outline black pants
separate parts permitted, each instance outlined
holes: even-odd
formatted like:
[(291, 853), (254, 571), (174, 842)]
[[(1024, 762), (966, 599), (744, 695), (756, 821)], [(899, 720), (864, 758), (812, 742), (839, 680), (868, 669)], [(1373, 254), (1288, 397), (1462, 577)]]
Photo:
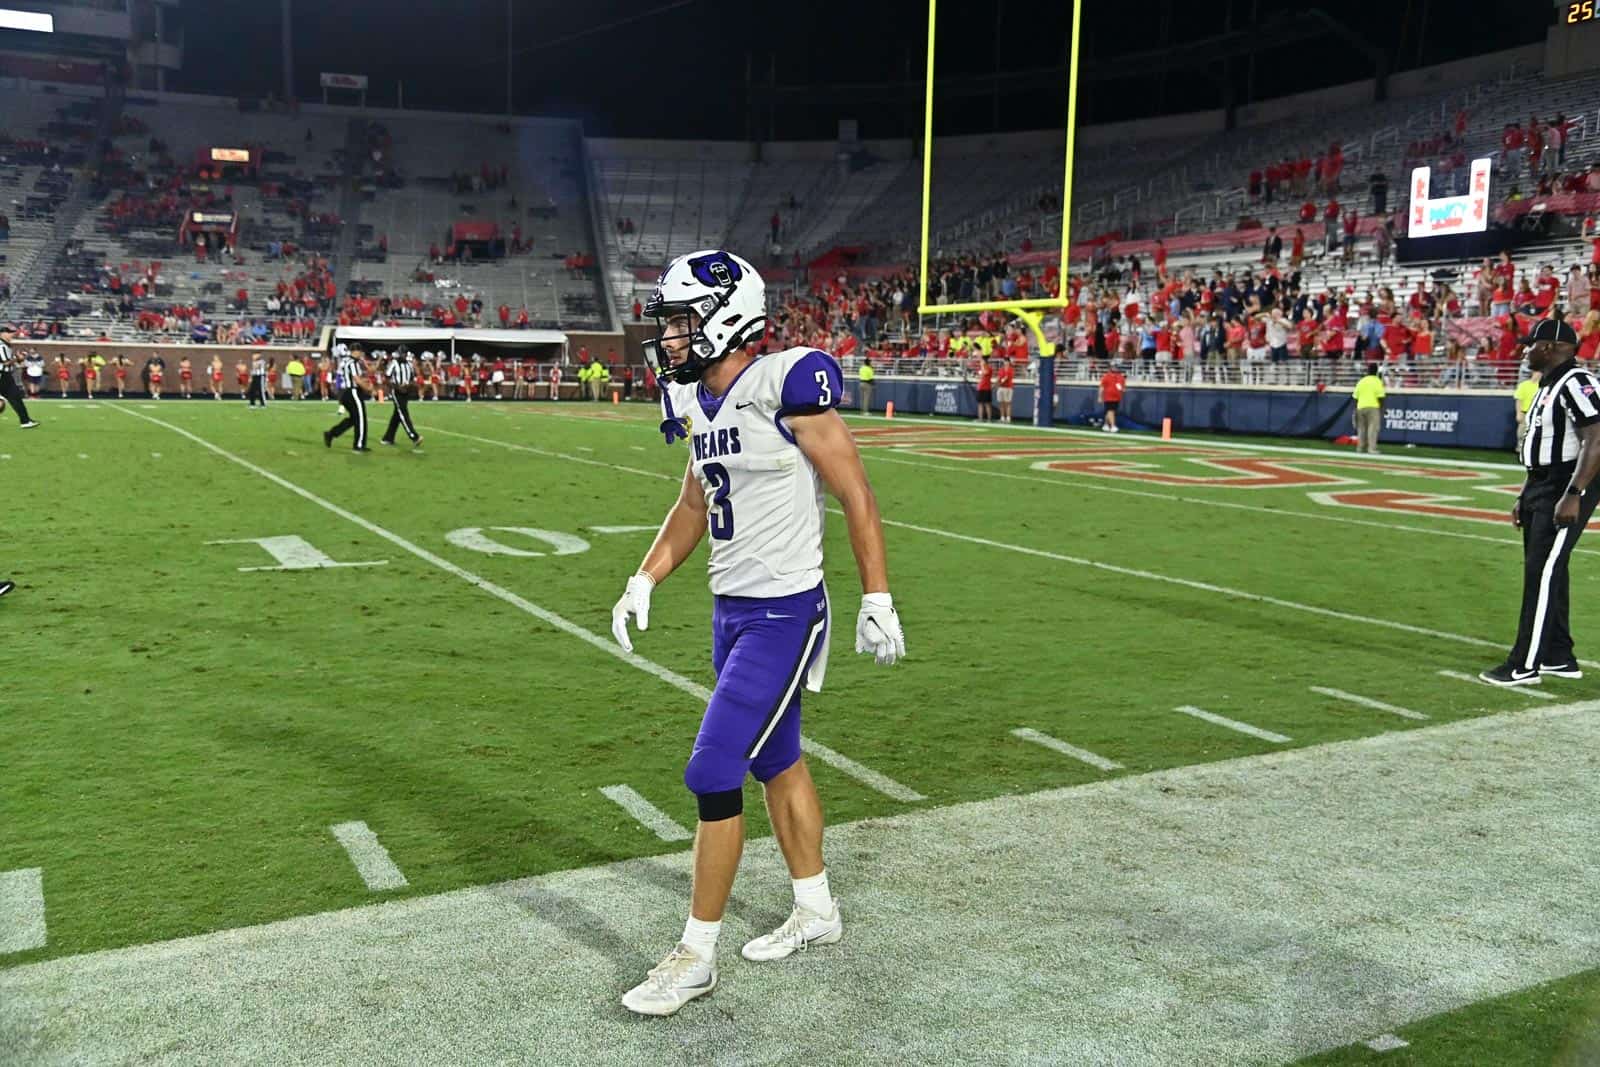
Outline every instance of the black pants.
[(1531, 473), (1521, 498), (1520, 508), (1524, 548), (1524, 584), (1518, 636), (1508, 661), (1516, 670), (1535, 669), (1542, 663), (1550, 665), (1569, 662), (1574, 658), (1573, 642), (1569, 627), (1569, 561), (1571, 553), (1600, 500), (1600, 482), (1590, 487), (1580, 500), (1578, 525), (1571, 527), (1557, 527), (1554, 521), (1554, 510), (1572, 476), (1574, 465), (1568, 464), (1546, 468), (1543, 478)]
[(247, 393), (248, 406), (267, 406), (267, 394), (265, 386), (266, 375), (262, 374), (252, 374), (250, 380)]
[(8, 370), (0, 370), (0, 394), (12, 407), (21, 423), (26, 423), (31, 421), (28, 414), (23, 392), (18, 385), (12, 372)]
[(367, 422), (364, 393), (358, 388), (346, 387), (340, 391), (338, 401), (345, 409), (347, 416), (329, 431), (331, 437), (338, 437), (348, 430), (354, 428), (356, 437), (353, 446), (354, 450), (363, 450), (367, 448)]
[(420, 439), (415, 429), (409, 412), (409, 399), (406, 387), (396, 387), (392, 394), (393, 410), (386, 432), (382, 438), (386, 443), (394, 444), (398, 430), (402, 428), (413, 443)]

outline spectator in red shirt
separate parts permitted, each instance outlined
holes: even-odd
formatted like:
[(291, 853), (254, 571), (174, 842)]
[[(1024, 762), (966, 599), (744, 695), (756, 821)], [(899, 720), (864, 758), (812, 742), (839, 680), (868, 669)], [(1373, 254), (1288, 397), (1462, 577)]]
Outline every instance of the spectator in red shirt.
[(632, 315), (635, 322), (641, 321), (642, 315), (642, 304), (637, 298), (633, 301), (632, 308)]
[(1299, 212), (1299, 221), (1302, 223), (1310, 223), (1314, 221), (1316, 216), (1316, 206), (1314, 201), (1308, 199), (1302, 205)]
[(1125, 392), (1126, 384), (1125, 376), (1114, 363), (1100, 379), (1100, 398), (1105, 410), (1102, 429), (1107, 432), (1115, 433), (1119, 432), (1117, 420), (1119, 408)]
[(1300, 227), (1296, 227), (1292, 240), (1290, 261), (1291, 269), (1298, 270), (1304, 257), (1305, 247), (1305, 236), (1303, 231)]
[(1391, 320), (1384, 327), (1381, 344), (1385, 357), (1392, 361), (1399, 360), (1407, 354), (1410, 348), (1411, 332), (1405, 325), (1397, 320)]
[(1158, 237), (1154, 248), (1153, 257), (1158, 279), (1162, 283), (1166, 282), (1167, 251), (1163, 241)]
[(503, 328), (509, 328), (510, 316), (511, 310), (508, 305), (502, 303), (497, 310), (499, 319)]

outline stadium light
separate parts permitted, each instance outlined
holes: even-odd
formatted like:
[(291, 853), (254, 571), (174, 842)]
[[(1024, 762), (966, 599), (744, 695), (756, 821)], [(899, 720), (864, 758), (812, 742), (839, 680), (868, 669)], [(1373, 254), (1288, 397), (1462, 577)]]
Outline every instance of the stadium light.
[(52, 14), (5, 8), (0, 8), (0, 29), (14, 29), (50, 33), (54, 33), (54, 22)]

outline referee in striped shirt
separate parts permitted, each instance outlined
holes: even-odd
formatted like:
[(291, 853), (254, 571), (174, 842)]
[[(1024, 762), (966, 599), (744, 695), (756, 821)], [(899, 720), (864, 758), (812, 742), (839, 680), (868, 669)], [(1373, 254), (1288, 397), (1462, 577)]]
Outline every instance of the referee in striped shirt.
[(9, 404), (15, 411), (22, 428), (34, 428), (39, 424), (29, 417), (23, 393), (14, 376), (20, 360), (11, 344), (14, 336), (14, 327), (8, 324), (0, 324), (0, 413)]
[(342, 351), (338, 358), (335, 372), (339, 388), (338, 401), (345, 410), (345, 417), (331, 429), (323, 432), (324, 445), (331, 448), (332, 440), (349, 430), (355, 429), (354, 451), (361, 453), (372, 451), (367, 444), (367, 419), (365, 407), (365, 394), (362, 388), (362, 379), (366, 373), (360, 349)]
[(393, 409), (386, 433), (381, 438), (383, 444), (394, 446), (397, 430), (403, 429), (414, 446), (420, 446), (422, 439), (415, 429), (409, 411), (409, 401), (413, 395), (416, 372), (415, 364), (409, 351), (403, 349), (391, 353), (385, 363), (384, 374), (389, 383)]
[(247, 393), (247, 403), (249, 407), (266, 407), (270, 391), (268, 379), (271, 372), (268, 357), (263, 353), (258, 352), (251, 357), (250, 380)]
[(1569, 627), (1569, 558), (1600, 499), (1600, 379), (1576, 364), (1577, 335), (1569, 323), (1553, 317), (1539, 321), (1529, 335), (1521, 339), (1530, 369), (1541, 374), (1541, 384), (1530, 405), (1520, 457), (1528, 475), (1510, 518), (1522, 530), (1524, 547), (1524, 583), (1517, 641), (1503, 664), (1479, 674), (1483, 681), (1502, 686), (1538, 685), (1542, 676), (1582, 678)]

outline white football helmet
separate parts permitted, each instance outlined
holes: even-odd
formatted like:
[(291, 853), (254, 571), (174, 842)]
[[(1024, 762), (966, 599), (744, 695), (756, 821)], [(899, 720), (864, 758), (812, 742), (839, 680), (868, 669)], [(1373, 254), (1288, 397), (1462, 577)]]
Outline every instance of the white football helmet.
[[(701, 250), (674, 259), (659, 277), (657, 287), (644, 306), (644, 312), (657, 320), (658, 338), (643, 343), (645, 359), (659, 377), (680, 383), (697, 382), (708, 366), (763, 334), (766, 323), (764, 282), (749, 261), (723, 250)], [(672, 365), (664, 346), (668, 319), (688, 313), (691, 325), (687, 355), (683, 363)]]

